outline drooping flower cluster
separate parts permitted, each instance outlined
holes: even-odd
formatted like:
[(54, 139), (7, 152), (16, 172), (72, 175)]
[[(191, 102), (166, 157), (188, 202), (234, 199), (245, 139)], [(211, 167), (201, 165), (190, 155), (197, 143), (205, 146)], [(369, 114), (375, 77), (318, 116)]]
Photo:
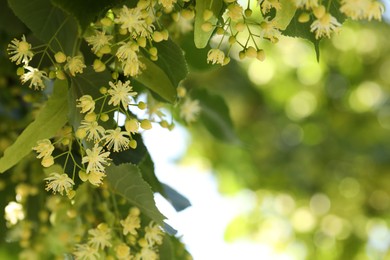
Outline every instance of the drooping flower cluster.
[[(87, 231), (88, 237), (85, 242), (76, 244), (74, 248), (73, 255), (78, 259), (101, 259), (104, 255), (104, 249), (113, 248), (115, 253), (115, 259), (123, 260), (132, 259), (137, 259), (141, 260), (146, 259), (159, 259), (158, 250), (159, 252), (159, 246), (163, 243), (164, 233), (160, 226), (151, 220), (146, 226), (141, 225), (141, 213), (138, 207), (132, 207), (129, 212), (128, 216), (124, 219), (120, 221), (121, 227), (119, 227), (115, 230), (108, 227), (106, 223), (99, 224), (96, 228), (92, 228)], [(119, 235), (116, 230), (121, 231)]]

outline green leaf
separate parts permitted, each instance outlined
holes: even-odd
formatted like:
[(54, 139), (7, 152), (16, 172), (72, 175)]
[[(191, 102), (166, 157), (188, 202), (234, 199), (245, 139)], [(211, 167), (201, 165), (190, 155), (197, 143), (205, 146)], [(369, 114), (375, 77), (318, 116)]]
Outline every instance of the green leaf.
[(212, 0), (214, 1), (206, 0), (197, 0), (195, 8), (196, 13), (194, 27), (194, 40), (196, 48), (202, 48), (206, 47), (213, 32), (213, 31), (208, 32), (204, 32), (201, 27), (204, 22), (203, 14), (206, 9), (211, 10), (214, 15), (208, 22), (212, 24), (216, 24), (221, 13), (222, 12), (223, 2), (222, 0)]
[(34, 34), (38, 38), (45, 43), (49, 44), (54, 51), (63, 51), (68, 55), (72, 55), (75, 50), (74, 49), (75, 43), (78, 37), (78, 29), (75, 19), (67, 15), (60, 9), (52, 5), (50, 0), (9, 0), (8, 3), (10, 7), (20, 19)]
[[(314, 34), (311, 30), (310, 26), (316, 18), (312, 15), (311, 18), (308, 22), (304, 23), (299, 22), (298, 20), (301, 15), (306, 12), (302, 9), (298, 9), (290, 23), (283, 32), (284, 35), (294, 37), (298, 37), (309, 40), (314, 45), (318, 61), (320, 56), (319, 44), (321, 39), (316, 39)], [(328, 0), (322, 4), (328, 7), (328, 1), (332, 1), (329, 9), (329, 13), (336, 18), (339, 23), (343, 23), (347, 17), (342, 13), (340, 11), (340, 5), (339, 1)]]
[(172, 103), (176, 100), (176, 89), (170, 79), (164, 71), (156, 64), (150, 60), (143, 57), (139, 60), (146, 65), (146, 69), (135, 79), (146, 87), (165, 100)]
[(280, 3), (282, 7), (281, 10), (278, 10), (274, 19), (277, 23), (276, 22), (277, 26), (280, 30), (285, 30), (290, 23), (294, 16), (297, 9), (297, 8), (293, 2), (294, 1), (288, 0), (279, 0)]
[(170, 40), (160, 42), (155, 44), (155, 46), (158, 50), (158, 59), (155, 63), (164, 71), (172, 83), (173, 87), (177, 87), (181, 81), (187, 76), (188, 72), (187, 64), (184, 55), (183, 50), (179, 46), (169, 39)]
[(294, 37), (299, 37), (308, 40), (312, 43), (313, 43), (316, 53), (317, 57), (317, 60), (319, 60), (319, 54), (320, 56), (319, 47), (319, 43), (321, 41), (315, 38), (315, 34), (310, 31), (311, 30), (310, 25), (311, 25), (313, 21), (312, 19), (306, 23), (302, 23), (298, 21), (299, 16), (303, 13), (305, 13), (305, 11), (300, 9), (298, 9), (295, 14), (295, 15), (288, 26), (287, 27), (283, 32), (284, 35)]
[(67, 114), (68, 110), (67, 101), (67, 82), (56, 80), (54, 86), (54, 90), (53, 94), (49, 99), (36, 118), (21, 134), (15, 142), (5, 150), (4, 155), (0, 160), (0, 173), (2, 173), (16, 164), (27, 155), (30, 153), (38, 140), (47, 139), (54, 137), (58, 130), (66, 124), (67, 120)]
[(236, 144), (240, 143), (235, 133), (233, 128), (233, 124), (229, 113), (229, 109), (222, 97), (208, 93), (207, 89), (195, 89), (191, 96), (199, 100), (201, 108), (200, 119), (203, 123), (209, 132), (215, 137), (223, 141)]
[(102, 15), (106, 11), (118, 3), (122, 2), (122, 0), (82, 0), (84, 1), (76, 0), (66, 0), (68, 1), (60, 0), (52, 0), (53, 3), (72, 15), (76, 18), (83, 32), (90, 23), (95, 21), (98, 16)]
[(137, 207), (147, 216), (162, 226), (164, 226), (163, 220), (166, 218), (162, 215), (157, 208), (154, 201), (153, 193), (149, 185), (142, 179), (141, 174), (139, 168), (135, 165), (128, 163), (115, 166), (117, 165), (112, 165), (106, 168), (107, 179), (110, 185), (115, 192), (121, 195), (125, 198), (132, 204)]

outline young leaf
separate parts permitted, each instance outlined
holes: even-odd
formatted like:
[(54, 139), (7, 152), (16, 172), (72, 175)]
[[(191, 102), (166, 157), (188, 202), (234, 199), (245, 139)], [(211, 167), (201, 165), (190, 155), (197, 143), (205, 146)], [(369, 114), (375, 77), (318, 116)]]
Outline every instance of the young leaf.
[(62, 51), (69, 55), (73, 54), (75, 43), (78, 37), (78, 31), (77, 24), (74, 18), (68, 16), (60, 9), (52, 5), (50, 0), (9, 0), (8, 3), (10, 7), (20, 19), (34, 34), (38, 38), (45, 43), (49, 44), (54, 51)]
[(195, 89), (192, 95), (195, 98), (199, 100), (201, 108), (200, 119), (203, 123), (209, 132), (215, 137), (223, 141), (238, 144), (239, 141), (234, 131), (232, 122), (229, 113), (229, 109), (224, 100), (219, 96), (211, 94), (205, 89)]
[(202, 48), (206, 47), (213, 32), (213, 30), (209, 32), (202, 31), (202, 26), (205, 22), (204, 19), (203, 14), (205, 10), (209, 10), (213, 12), (213, 16), (207, 21), (214, 25), (216, 24), (220, 15), (223, 5), (223, 0), (212, 0), (214, 1), (206, 0), (197, 0), (195, 8), (196, 13), (194, 27), (194, 41), (197, 48)]
[(146, 87), (165, 100), (172, 103), (176, 100), (176, 89), (167, 75), (160, 67), (150, 60), (146, 58), (140, 58), (141, 62), (145, 64), (147, 69), (145, 70), (135, 79)]
[(21, 134), (15, 142), (5, 150), (4, 155), (0, 160), (0, 173), (2, 173), (16, 164), (32, 151), (32, 149), (38, 140), (52, 138), (57, 132), (67, 121), (67, 114), (68, 110), (67, 101), (67, 82), (56, 80), (53, 94), (49, 99), (36, 118)]
[(139, 168), (135, 165), (128, 163), (126, 164), (117, 165), (112, 165), (106, 168), (107, 178), (109, 184), (115, 192), (121, 195), (125, 198), (132, 204), (137, 207), (147, 216), (162, 226), (164, 226), (163, 220), (166, 218), (162, 215), (157, 208), (154, 201), (153, 193), (148, 184), (142, 179), (141, 174)]

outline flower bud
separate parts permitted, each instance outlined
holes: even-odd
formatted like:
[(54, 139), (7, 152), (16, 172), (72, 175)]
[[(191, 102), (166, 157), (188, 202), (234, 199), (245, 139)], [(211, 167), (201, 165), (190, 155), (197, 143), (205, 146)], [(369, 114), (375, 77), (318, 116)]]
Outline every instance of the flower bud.
[(181, 15), (184, 19), (188, 20), (192, 20), (194, 18), (195, 14), (193, 10), (188, 9), (184, 9), (181, 11)]
[(100, 60), (99, 59), (95, 59), (93, 63), (93, 68), (95, 71), (96, 72), (102, 72), (106, 69), (106, 65)]
[(244, 12), (244, 13), (246, 17), (250, 17), (252, 14), (252, 10), (250, 9), (246, 9)]
[(65, 80), (66, 79), (66, 75), (65, 74), (62, 70), (60, 70), (56, 72), (56, 75), (57, 79), (61, 80)]
[(104, 19), (103, 17), (100, 21), (102, 25), (107, 27), (111, 26), (113, 22), (110, 18), (106, 17)]
[(139, 127), (139, 123), (137, 119), (133, 118), (134, 119), (130, 119), (125, 122), (125, 127), (126, 131), (130, 133), (134, 133), (138, 132)]
[(154, 31), (152, 37), (155, 42), (160, 42), (164, 40), (163, 34), (162, 33), (158, 31)]
[(41, 163), (43, 167), (49, 167), (53, 165), (54, 164), (54, 160), (53, 156), (46, 156), (42, 159)]
[(326, 13), (326, 9), (324, 5), (320, 5), (318, 6), (314, 8), (313, 7), (313, 12), (316, 18), (318, 19), (322, 18), (325, 14)]
[(264, 61), (266, 57), (265, 51), (262, 49), (261, 49), (257, 51), (257, 55), (256, 58), (260, 61)]
[(56, 62), (59, 63), (64, 63), (66, 60), (67, 59), (66, 56), (63, 52), (57, 52), (54, 56)]
[(84, 182), (88, 180), (88, 174), (84, 171), (80, 170), (78, 173), (80, 179)]
[(243, 22), (239, 22), (235, 25), (235, 29), (239, 32), (243, 32), (245, 29), (245, 24)]
[(145, 130), (148, 130), (152, 128), (152, 125), (150, 121), (151, 120), (145, 119), (141, 121), (140, 124), (141, 128)]
[(137, 145), (137, 144), (136, 140), (132, 139), (131, 141), (130, 139), (129, 146), (130, 148), (135, 149), (136, 149)]
[(138, 108), (142, 110), (146, 109), (147, 108), (147, 104), (142, 101), (141, 100), (138, 104)]
[(257, 56), (257, 52), (255, 48), (251, 46), (250, 47), (249, 46), (245, 52), (245, 54), (247, 57), (254, 58)]
[(102, 113), (100, 116), (100, 120), (104, 122), (107, 122), (109, 119), (109, 115), (105, 113)]
[(211, 10), (208, 9), (204, 10), (203, 15), (204, 22), (205, 21), (207, 21), (213, 17), (213, 12)]
[(209, 22), (206, 22), (202, 24), (201, 27), (202, 31), (207, 32), (211, 32), (209, 31), (213, 30), (214, 26)]
[(85, 129), (79, 128), (78, 128), (75, 133), (76, 138), (77, 138), (81, 140), (85, 138), (87, 134)]
[(151, 47), (149, 50), (150, 55), (155, 56), (157, 56), (158, 51), (156, 47)]
[(298, 21), (301, 23), (305, 23), (309, 21), (310, 19), (310, 15), (307, 13), (303, 13), (298, 17)]

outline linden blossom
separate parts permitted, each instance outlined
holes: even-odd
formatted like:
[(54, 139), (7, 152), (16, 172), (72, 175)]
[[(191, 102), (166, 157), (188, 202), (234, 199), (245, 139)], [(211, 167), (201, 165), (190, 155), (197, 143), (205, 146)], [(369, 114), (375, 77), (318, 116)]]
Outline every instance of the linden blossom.
[(88, 163), (87, 170), (86, 168), (86, 173), (88, 173), (92, 171), (100, 172), (104, 172), (105, 170), (105, 166), (103, 165), (108, 165), (110, 161), (109, 154), (110, 156), (110, 152), (106, 152), (102, 151), (103, 147), (98, 146), (98, 144), (94, 144), (96, 145), (91, 149), (86, 149), (86, 153), (87, 155), (82, 158), (82, 162), (83, 164)]
[(105, 31), (102, 32), (97, 30), (95, 31), (95, 35), (90, 36), (85, 38), (89, 45), (92, 45), (92, 50), (95, 54), (100, 51), (103, 47), (110, 44), (110, 40), (112, 40), (113, 36), (105, 34)]
[(181, 117), (188, 123), (194, 122), (199, 114), (201, 110), (200, 103), (199, 105), (199, 100), (191, 100), (190, 98), (186, 98), (183, 104), (181, 105), (180, 110), (180, 117)]
[(10, 44), (8, 44), (7, 50), (11, 61), (16, 63), (16, 65), (19, 65), (20, 63), (24, 63), (24, 65), (27, 65), (34, 55), (32, 51), (31, 50), (31, 44), (27, 42), (25, 37), (24, 35), (20, 38), (23, 40), (19, 41), (18, 39), (13, 39)]
[(117, 106), (121, 103), (124, 108), (127, 108), (130, 102), (130, 97), (136, 96), (138, 92), (132, 92), (132, 86), (130, 86), (130, 82), (128, 79), (127, 81), (123, 83), (119, 80), (115, 85), (113, 82), (108, 82), (111, 87), (108, 91), (108, 94), (112, 95), (108, 103), (110, 105)]

